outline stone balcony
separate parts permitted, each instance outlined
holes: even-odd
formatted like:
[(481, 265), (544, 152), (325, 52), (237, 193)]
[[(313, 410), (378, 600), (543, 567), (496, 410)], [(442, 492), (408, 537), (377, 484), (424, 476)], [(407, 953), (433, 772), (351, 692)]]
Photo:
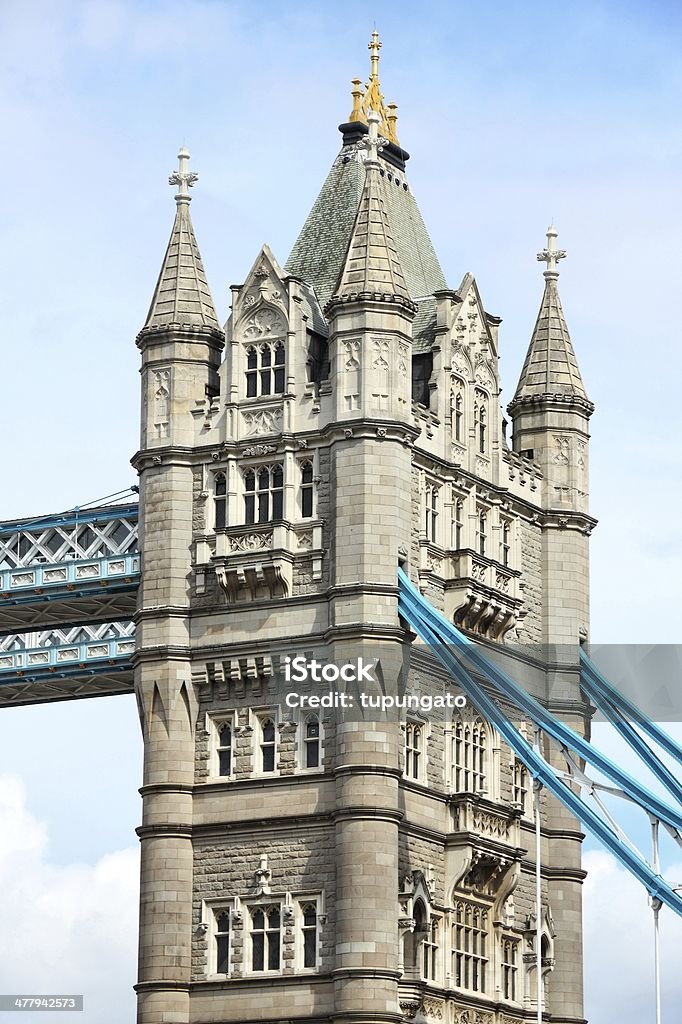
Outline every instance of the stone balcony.
[(461, 549), (457, 551), (446, 551), (432, 544), (423, 541), (420, 548), (420, 576), (433, 576), (436, 583), (444, 587), (444, 612), (450, 621), (469, 632), (500, 642), (523, 614), (519, 571), (476, 553), (471, 549)]
[(493, 898), (499, 905), (510, 895), (518, 880), (522, 854), (520, 825), (521, 808), (504, 808), (481, 795), (460, 792), (450, 797), (448, 803), (451, 818), (446, 853), (449, 877), (457, 879), (456, 885), (461, 889), (470, 889)]
[(229, 603), (242, 600), (289, 598), (293, 594), (294, 570), (297, 562), (305, 561), (312, 566), (312, 581), (320, 580), (322, 575), (322, 520), (311, 520), (304, 523), (292, 524), (285, 521), (229, 527), (215, 535), (214, 544), (205, 539), (197, 543), (197, 564), (212, 567)]

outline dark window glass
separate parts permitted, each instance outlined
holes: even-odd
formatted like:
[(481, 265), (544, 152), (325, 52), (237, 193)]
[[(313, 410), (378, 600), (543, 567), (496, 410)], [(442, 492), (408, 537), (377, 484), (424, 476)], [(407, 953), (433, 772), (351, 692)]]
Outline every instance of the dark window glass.
[(306, 968), (311, 968), (316, 966), (317, 958), (317, 909), (315, 904), (308, 904), (303, 909), (303, 921), (302, 926), (303, 934), (304, 962), (303, 966)]
[(224, 912), (218, 916), (216, 924), (216, 969), (218, 974), (227, 974), (229, 971), (229, 940), (230, 918), (228, 913)]
[(314, 716), (306, 720), (305, 731), (305, 768), (319, 767), (320, 763), (320, 729), (319, 720)]
[(215, 508), (215, 530), (225, 529), (227, 518), (227, 489), (225, 474), (221, 473), (216, 475), (215, 480), (214, 492), (215, 496), (214, 502)]
[(246, 524), (253, 524), (255, 521), (255, 475), (253, 471), (250, 471), (245, 474), (245, 520)]
[(268, 968), (271, 970), (278, 970), (280, 966), (280, 917), (279, 910), (273, 909), (268, 916)]
[(219, 758), (219, 774), (222, 776), (227, 776), (231, 774), (232, 762), (232, 734), (230, 724), (226, 724), (220, 727), (218, 752)]
[(262, 772), (271, 772), (275, 770), (275, 757), (276, 735), (274, 722), (270, 719), (266, 719), (261, 724), (261, 750)]
[(430, 395), (429, 382), (431, 377), (433, 361), (432, 353), (412, 356), (412, 400), (428, 408), (430, 404)]

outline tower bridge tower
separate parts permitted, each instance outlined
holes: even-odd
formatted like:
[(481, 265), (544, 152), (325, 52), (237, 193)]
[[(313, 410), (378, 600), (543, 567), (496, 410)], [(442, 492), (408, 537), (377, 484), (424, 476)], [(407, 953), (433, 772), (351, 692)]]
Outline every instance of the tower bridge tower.
[[(137, 338), (142, 358), (142, 441), (133, 461), (140, 475), (141, 581), (136, 619), (135, 685), (144, 740), (138, 1024), (301, 1021), (391, 1024), (406, 1020), (509, 1024), (536, 1018), (533, 804), (527, 775), (497, 734), (470, 707), (441, 720), (409, 712), (380, 722), (287, 704), (281, 684), (282, 659), (293, 652), (335, 662), (371, 645), (389, 689), (413, 684), (428, 693), (442, 683), (417, 646), (405, 664), (411, 638), (398, 616), (396, 567), (401, 563), (433, 603), (481, 644), (510, 650), (532, 691), (582, 728), (584, 711), (570, 666), (548, 680), (534, 651), (547, 644), (576, 645), (587, 624), (587, 424), (592, 408), (587, 399), (558, 297), (556, 231), (549, 229), (545, 295), (513, 404), (513, 448), (504, 439), (499, 406), (499, 318), (487, 312), (472, 274), (449, 288), (406, 177), (408, 154), (398, 143), (396, 108), (380, 94), (378, 35), (373, 33), (369, 82), (354, 81), (352, 114), (341, 127), (342, 146), (284, 267), (264, 245), (233, 297), (224, 333), (219, 324), (189, 215), (190, 189), (196, 179), (183, 149), (171, 183), (177, 187), (175, 221), (146, 323)], [(543, 805), (542, 965), (546, 1012), (559, 1024), (582, 1023), (580, 829), (549, 801)]]

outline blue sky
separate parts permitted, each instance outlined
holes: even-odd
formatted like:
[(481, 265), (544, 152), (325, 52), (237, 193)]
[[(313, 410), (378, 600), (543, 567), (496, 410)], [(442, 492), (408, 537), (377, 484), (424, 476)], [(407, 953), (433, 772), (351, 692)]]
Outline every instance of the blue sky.
[[(542, 293), (542, 267), (534, 260), (552, 218), (569, 257), (561, 265), (560, 293), (588, 391), (596, 404), (591, 451), (591, 509), (601, 522), (592, 541), (592, 637), (603, 642), (680, 642), (678, 588), (682, 557), (679, 383), (682, 367), (678, 320), (682, 122), (682, 9), (672, 3), (439, 3), (249, 4), (241, 2), (4, 2), (0, 8), (0, 110), (5, 148), (0, 258), (3, 304), (2, 365), (3, 517), (61, 510), (123, 488), (135, 480), (129, 461), (137, 446), (139, 398), (138, 353), (133, 342), (146, 314), (173, 217), (172, 192), (166, 182), (180, 144), (186, 143), (199, 176), (191, 212), (220, 318), (228, 316), (229, 284), (242, 280), (263, 241), (283, 263), (339, 145), (337, 126), (350, 111), (350, 78), (368, 74), (367, 41), (375, 20), (383, 38), (382, 81), (386, 99), (398, 102), (400, 142), (412, 153), (408, 174), (450, 285), (456, 286), (466, 271), (475, 273), (487, 308), (504, 319), (501, 336), (503, 403), (512, 395)], [(25, 788), (11, 789), (13, 822), (28, 814), (39, 824), (35, 871), (95, 870), (103, 857), (136, 851), (140, 742), (133, 701), (120, 699), (5, 712), (0, 718), (0, 772), (18, 776)], [(592, 1021), (607, 1024), (597, 987), (592, 986)], [(119, 874), (104, 871), (104, 888), (119, 897)], [(619, 878), (611, 868), (605, 885), (618, 892)], [(134, 969), (122, 953), (119, 977)], [(103, 1004), (93, 1022), (109, 1024)]]

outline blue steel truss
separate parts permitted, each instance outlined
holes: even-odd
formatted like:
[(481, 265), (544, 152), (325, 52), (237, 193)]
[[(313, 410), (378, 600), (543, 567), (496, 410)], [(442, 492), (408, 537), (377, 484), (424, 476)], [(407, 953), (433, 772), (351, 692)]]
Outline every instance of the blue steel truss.
[[(134, 627), (132, 622), (140, 578), (140, 561), (137, 504), (130, 502), (77, 510), (26, 520), (0, 522), (0, 703), (33, 703), (37, 693), (52, 694), (39, 699), (63, 699), (77, 695), (90, 696), (97, 692), (129, 692), (132, 688), (131, 656), (134, 652)], [(58, 681), (86, 678), (91, 682), (85, 687), (60, 686)], [(94, 690), (91, 681), (96, 674), (115, 683)]]
[(503, 708), (470, 673), (463, 663), (462, 658), (472, 663), (496, 694), (525, 712), (546, 732), (558, 739), (562, 746), (576, 751), (580, 747), (582, 757), (585, 745), (599, 756), (595, 759), (610, 778), (627, 781), (631, 790), (640, 792), (639, 798), (630, 795), (647, 813), (664, 822), (677, 834), (680, 814), (660, 802), (663, 813), (659, 815), (653, 809), (659, 801), (569, 728), (556, 719), (510, 680), (459, 631), (432, 607), (413, 585), (403, 571), (399, 569), (399, 611), (456, 681), (475, 706), (494, 726), (535, 778), (581, 821), (584, 825), (648, 891), (650, 895), (682, 916), (682, 899), (663, 877), (621, 839), (611, 826), (576, 794), (557, 774), (553, 767), (532, 747), (513, 723)]

